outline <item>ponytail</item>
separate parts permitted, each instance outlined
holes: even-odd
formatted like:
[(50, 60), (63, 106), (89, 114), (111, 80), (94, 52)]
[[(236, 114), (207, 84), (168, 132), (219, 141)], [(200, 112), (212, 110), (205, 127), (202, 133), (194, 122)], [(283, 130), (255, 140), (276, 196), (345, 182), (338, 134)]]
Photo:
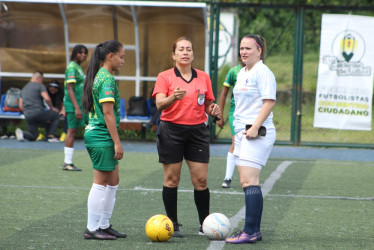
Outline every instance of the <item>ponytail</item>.
[(109, 40), (103, 43), (99, 43), (96, 47), (89, 63), (85, 80), (84, 85), (82, 100), (83, 109), (85, 113), (93, 112), (93, 100), (92, 91), (95, 78), (97, 73), (105, 60), (106, 56), (110, 53), (114, 53), (118, 52), (123, 45), (119, 42), (115, 40)]

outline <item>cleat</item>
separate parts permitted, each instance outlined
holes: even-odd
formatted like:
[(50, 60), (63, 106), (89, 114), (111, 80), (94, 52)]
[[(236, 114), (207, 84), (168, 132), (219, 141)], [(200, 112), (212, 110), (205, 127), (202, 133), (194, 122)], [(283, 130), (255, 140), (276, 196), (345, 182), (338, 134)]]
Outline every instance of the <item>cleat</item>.
[(23, 132), (20, 128), (18, 128), (15, 130), (16, 138), (18, 141), (24, 141)]
[(172, 237), (179, 237), (179, 238), (183, 237), (183, 233), (181, 232), (179, 227), (183, 225), (173, 222), (174, 229), (174, 233), (173, 233)]
[(200, 226), (198, 235), (205, 235), (203, 231), (201, 224)]
[(222, 188), (230, 188), (231, 186), (231, 179), (225, 179), (223, 183), (222, 184)]
[(75, 165), (71, 163), (71, 164), (64, 163), (62, 170), (71, 171), (82, 171), (81, 169), (74, 166)]
[(84, 239), (104, 240), (114, 240), (118, 239), (114, 236), (108, 234), (99, 230), (93, 231), (89, 231), (87, 228), (84, 233)]
[(103, 229), (99, 228), (99, 231), (102, 232), (103, 232), (109, 235), (114, 236), (117, 238), (125, 238), (128, 236), (124, 233), (121, 233), (117, 231), (112, 228), (112, 225), (110, 225), (109, 228), (105, 229)]
[(49, 136), (48, 138), (48, 142), (54, 142), (52, 143), (56, 142), (59, 142), (59, 139), (54, 136)]
[(41, 141), (45, 140), (45, 136), (43, 134), (39, 133), (38, 138), (37, 136), (36, 141)]
[(257, 241), (261, 241), (262, 239), (262, 235), (261, 231), (259, 231), (256, 233)]
[(246, 233), (242, 230), (240, 232), (236, 233), (232, 236), (230, 237), (225, 240), (226, 243), (238, 244), (249, 243), (255, 243), (257, 240), (257, 233), (254, 233), (250, 235)]
[(66, 140), (66, 136), (67, 136), (65, 132), (63, 132), (60, 136), (59, 140), (61, 141), (59, 142), (64, 142)]

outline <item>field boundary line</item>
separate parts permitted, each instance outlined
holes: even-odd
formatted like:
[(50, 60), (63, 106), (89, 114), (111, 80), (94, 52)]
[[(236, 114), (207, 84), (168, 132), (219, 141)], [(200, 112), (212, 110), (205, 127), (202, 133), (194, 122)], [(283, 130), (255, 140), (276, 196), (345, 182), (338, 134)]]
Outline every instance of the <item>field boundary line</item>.
[[(324, 199), (331, 199), (344, 200), (365, 201), (374, 201), (374, 197), (357, 197), (335, 196), (323, 196), (305, 195), (283, 194), (268, 194), (265, 196), (272, 197), (295, 198), (301, 198)], [(0, 188), (30, 188), (51, 189), (55, 189), (70, 190), (74, 189), (85, 190), (90, 190), (90, 187), (70, 187), (48, 186), (42, 186), (20, 185), (4, 185), (0, 184)], [(136, 187), (134, 188), (118, 188), (118, 191), (143, 191), (158, 192), (162, 192), (162, 189), (147, 188), (141, 187)], [(221, 194), (236, 195), (243, 195), (243, 192), (233, 191), (228, 191), (210, 190), (210, 194), (218, 194), (223, 195)], [(189, 193), (193, 193), (195, 191), (191, 190), (182, 189), (177, 192)]]
[[(262, 189), (263, 197), (267, 196), (273, 187), (275, 183), (281, 176), (285, 171), (293, 162), (291, 161), (283, 161), (270, 175), (265, 181), (261, 188)], [(245, 206), (243, 206), (238, 212), (237, 214), (230, 218), (230, 220), (232, 228), (236, 228), (238, 226), (239, 222), (243, 220), (245, 217)], [(207, 249), (208, 250), (222, 250), (225, 244), (225, 241), (211, 241), (211, 243)]]

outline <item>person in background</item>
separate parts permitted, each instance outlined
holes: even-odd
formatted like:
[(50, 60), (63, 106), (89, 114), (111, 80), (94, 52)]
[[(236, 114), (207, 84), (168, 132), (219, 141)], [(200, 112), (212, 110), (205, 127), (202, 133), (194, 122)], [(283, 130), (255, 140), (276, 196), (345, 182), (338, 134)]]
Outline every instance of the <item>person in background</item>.
[(84, 140), (85, 144), (93, 165), (94, 179), (87, 201), (88, 213), (87, 228), (84, 233), (84, 239), (112, 240), (118, 238), (125, 238), (127, 235), (114, 230), (110, 222), (116, 199), (116, 193), (118, 188), (119, 180), (118, 160), (122, 159), (124, 154), (118, 131), (120, 120), (120, 98), (119, 91), (112, 73), (115, 71), (119, 71), (124, 63), (125, 50), (122, 44), (115, 40), (110, 40), (97, 45), (90, 61), (84, 86), (84, 92), (82, 101), (85, 112), (89, 112), (89, 122), (85, 129)]
[(160, 73), (158, 75), (153, 93), (153, 97), (155, 97), (158, 110), (162, 111), (161, 118), (157, 134), (157, 146), (159, 157), (159, 162), (162, 163), (164, 175), (164, 182), (162, 194), (164, 204), (167, 215), (172, 221), (174, 225), (174, 232), (173, 237), (183, 237), (178, 220), (177, 211), (177, 192), (180, 179), (182, 163), (184, 158), (188, 166), (192, 183), (194, 187), (194, 198), (198, 213), (200, 226), (199, 234), (203, 234), (201, 226), (205, 218), (209, 215), (210, 199), (210, 194), (207, 183), (208, 164), (210, 156), (209, 145), (209, 132), (205, 123), (207, 119), (206, 114), (213, 116), (218, 116), (221, 112), (219, 106), (212, 102), (215, 100), (212, 90), (211, 81), (208, 74), (192, 67), (192, 63), (194, 59), (192, 42), (187, 37), (180, 37), (174, 43), (172, 53), (172, 57), (175, 62), (175, 67)]
[[(60, 83), (56, 80), (49, 82), (47, 89), (49, 95), (51, 99), (53, 107), (54, 107), (59, 111), (60, 115), (65, 116), (64, 106), (63, 100), (64, 96), (64, 92), (60, 85)], [(67, 124), (66, 117), (65, 117), (64, 126), (64, 130), (59, 139), (61, 143), (62, 142), (65, 141), (67, 130)]]
[(87, 48), (83, 45), (79, 45), (74, 46), (71, 56), (70, 61), (65, 72), (65, 81), (64, 85), (65, 91), (64, 102), (64, 106), (66, 114), (68, 127), (67, 134), (65, 141), (64, 154), (65, 155), (64, 162), (62, 169), (69, 171), (81, 171), (81, 169), (77, 167), (73, 164), (74, 144), (75, 138), (78, 132), (79, 128), (84, 127), (86, 123), (87, 119), (86, 115), (82, 112), (82, 106), (81, 102), (85, 75), (81, 67), (81, 63), (85, 61), (87, 57), (88, 52)]
[[(234, 118), (233, 114), (235, 110), (235, 102), (233, 93), (232, 92), (229, 113), (229, 122), (232, 138), (232, 143), (230, 147), (229, 151), (227, 155), (226, 168), (226, 172), (224, 180), (222, 184), (222, 188), (230, 188), (232, 179), (233, 173), (235, 169), (235, 158), (233, 154), (235, 142), (235, 133), (233, 124)], [(229, 91), (230, 87), (234, 88), (236, 83), (238, 73), (244, 65), (241, 61), (237, 66), (231, 68), (228, 72), (225, 79), (220, 97), (220, 101), (219, 106), (223, 108), (225, 106), (227, 95)], [(222, 130), (224, 125), (223, 113), (222, 111), (219, 118), (221, 119), (217, 121), (217, 124)], [(240, 54), (238, 59), (240, 60)]]
[[(240, 182), (244, 192), (245, 204), (245, 219), (244, 228), (226, 239), (227, 243), (239, 244), (246, 243), (253, 243), (262, 240), (262, 234), (260, 230), (263, 206), (263, 197), (259, 180), (261, 170), (266, 164), (274, 144), (276, 135), (272, 112), (276, 99), (276, 83), (274, 75), (270, 69), (264, 64), (266, 51), (266, 42), (264, 38), (258, 35), (245, 35), (240, 43), (240, 52), (241, 60), (246, 66), (239, 71), (237, 78), (237, 82), (234, 89), (235, 107), (234, 115), (235, 139), (235, 145), (234, 154), (240, 178)], [(266, 133), (258, 133), (265, 130)]]
[[(17, 140), (22, 141), (25, 139), (29, 141), (35, 141), (38, 136), (38, 127), (40, 123), (45, 125), (47, 141), (50, 142), (59, 142), (55, 135), (59, 124), (59, 117), (58, 110), (53, 107), (51, 100), (47, 92), (46, 88), (43, 84), (43, 73), (38, 71), (33, 73), (30, 82), (25, 85), (22, 90), (19, 105), (25, 117), (28, 127), (28, 131), (23, 131), (18, 127), (15, 132)], [(50, 108), (48, 109), (45, 108), (44, 101), (48, 104)]]
[(155, 124), (157, 128), (157, 130), (159, 125), (161, 114), (161, 113), (157, 108), (155, 101), (155, 99), (152, 95), (154, 88), (153, 88), (151, 92), (151, 96), (149, 100), (150, 102), (150, 121), (146, 123), (144, 123), (141, 125), (147, 129), (147, 130), (151, 130)]

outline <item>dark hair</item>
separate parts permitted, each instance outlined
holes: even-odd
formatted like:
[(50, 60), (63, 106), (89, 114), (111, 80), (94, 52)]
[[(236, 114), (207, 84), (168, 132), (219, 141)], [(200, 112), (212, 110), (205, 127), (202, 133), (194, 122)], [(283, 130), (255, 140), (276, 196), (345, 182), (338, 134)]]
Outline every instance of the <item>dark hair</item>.
[(88, 51), (87, 47), (81, 44), (79, 44), (74, 47), (71, 55), (70, 60), (71, 61), (75, 60), (76, 57), (78, 53), (81, 53), (83, 49), (84, 50), (86, 55), (88, 52)]
[(88, 66), (87, 73), (85, 80), (83, 93), (82, 100), (83, 109), (86, 113), (93, 111), (93, 104), (92, 89), (94, 80), (96, 75), (106, 58), (107, 54), (112, 53), (117, 53), (123, 45), (116, 40), (108, 40), (107, 42), (101, 43), (96, 46), (91, 58), (90, 62)]
[(260, 58), (265, 64), (266, 50), (266, 43), (265, 38), (259, 35), (255, 35), (249, 34), (250, 35), (246, 35), (242, 38), (250, 38), (255, 40), (256, 44), (256, 46), (261, 48), (261, 54)]
[(172, 52), (174, 53), (176, 49), (177, 45), (178, 42), (184, 40), (189, 41), (191, 44), (192, 51), (193, 49), (192, 41), (186, 37), (183, 36), (178, 38), (174, 41), (173, 47), (173, 51)]

